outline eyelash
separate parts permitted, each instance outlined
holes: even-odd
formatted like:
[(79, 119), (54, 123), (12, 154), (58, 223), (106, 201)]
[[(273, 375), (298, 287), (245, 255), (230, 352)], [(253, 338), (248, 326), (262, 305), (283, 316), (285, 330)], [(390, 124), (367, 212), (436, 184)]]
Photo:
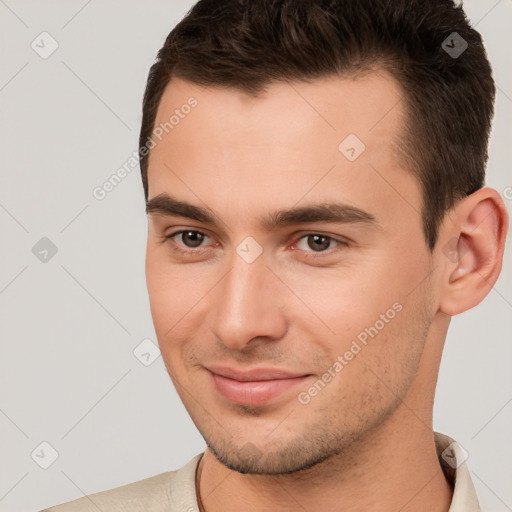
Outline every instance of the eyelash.
[[(180, 253), (188, 255), (193, 254), (197, 254), (208, 249), (205, 247), (192, 248), (184, 249), (171, 239), (181, 234), (190, 232), (202, 234), (208, 237), (206, 233), (196, 230), (187, 229), (176, 231), (168, 235), (163, 236), (163, 241), (170, 240), (173, 246), (173, 250), (177, 251)], [(301, 240), (310, 236), (318, 235), (336, 243), (337, 245), (334, 249), (342, 247), (346, 247), (350, 244), (345, 240), (340, 240), (328, 235), (325, 235), (321, 233), (311, 232), (303, 235), (296, 240), (293, 245), (297, 244)], [(304, 251), (304, 256), (307, 258), (319, 258), (324, 257), (327, 255), (331, 255), (333, 248), (328, 249), (317, 253), (308, 251)]]

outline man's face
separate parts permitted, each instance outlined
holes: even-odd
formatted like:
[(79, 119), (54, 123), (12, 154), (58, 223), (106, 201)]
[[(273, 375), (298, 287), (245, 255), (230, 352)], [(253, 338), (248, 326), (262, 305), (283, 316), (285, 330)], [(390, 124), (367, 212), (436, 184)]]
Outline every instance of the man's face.
[[(168, 85), (159, 108), (155, 127), (168, 121), (178, 108), (179, 118), (151, 151), (148, 175), (150, 200), (163, 195), (208, 211), (211, 219), (164, 214), (165, 201), (153, 202), (149, 217), (146, 275), (154, 325), (165, 365), (189, 414), (217, 458), (227, 466), (242, 472), (279, 473), (303, 469), (342, 451), (388, 419), (415, 386), (426, 337), (436, 309), (431, 279), (432, 261), (421, 227), (421, 189), (413, 175), (402, 168), (392, 148), (403, 128), (403, 92), (392, 78), (383, 73), (371, 73), (356, 79), (326, 78), (308, 83), (274, 83), (257, 99), (228, 88), (203, 88), (177, 78)], [(315, 218), (307, 207), (338, 204), (339, 218), (325, 218), (326, 208)], [(305, 209), (300, 216), (276, 214), (291, 209)], [(194, 108), (183, 108), (193, 96)]]

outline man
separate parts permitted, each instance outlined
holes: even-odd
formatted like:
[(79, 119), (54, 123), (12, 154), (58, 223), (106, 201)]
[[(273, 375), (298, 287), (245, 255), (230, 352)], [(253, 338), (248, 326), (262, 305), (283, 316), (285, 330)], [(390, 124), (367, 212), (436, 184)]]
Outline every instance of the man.
[(149, 223), (146, 272), (153, 321), (167, 370), (189, 414), (208, 445), (183, 468), (49, 509), (53, 511), (189, 511), (228, 512), (236, 510), (477, 511), (479, 506), (462, 450), (453, 440), (432, 430), (433, 398), (443, 346), (451, 317), (475, 306), (488, 294), (500, 272), (508, 220), (500, 194), (483, 184), (495, 88), (480, 35), (470, 27), (461, 8), (446, 0), (332, 0), (201, 0), (170, 33), (151, 70), (144, 99), (140, 146), (140, 161)]

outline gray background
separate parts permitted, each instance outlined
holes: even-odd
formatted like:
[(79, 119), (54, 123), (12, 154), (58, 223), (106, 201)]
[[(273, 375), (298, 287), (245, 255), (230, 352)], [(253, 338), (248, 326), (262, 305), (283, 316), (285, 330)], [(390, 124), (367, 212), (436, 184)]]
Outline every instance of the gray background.
[[(1, 252), (0, 301), (1, 315), (0, 400), (0, 508), (4, 511), (32, 511), (180, 467), (205, 446), (177, 396), (162, 363), (154, 352), (141, 362), (132, 352), (145, 339), (156, 340), (150, 314), (144, 275), (146, 224), (143, 194), (138, 166), (101, 202), (91, 194), (131, 157), (137, 148), (142, 95), (148, 70), (166, 35), (194, 2), (190, 1), (28, 1), (0, 0), (1, 183), (0, 192)], [(441, 369), (435, 408), (435, 428), (456, 438), (469, 453), (469, 466), (484, 509), (500, 511), (512, 510), (512, 409), (511, 334), (512, 290), (509, 240), (506, 266), (499, 281), (482, 305), (453, 319)], [(504, 195), (509, 212), (512, 206), (511, 145), (512, 74), (509, 60), (512, 26), (512, 0), (466, 1), (467, 15), (484, 37), (498, 84), (497, 109), (491, 141), (487, 183)], [(32, 252), (35, 245), (46, 236), (58, 250), (44, 262)], [(46, 30), (60, 47), (45, 60), (31, 48), (32, 41), (48, 52), (52, 41), (37, 36)], [(40, 442), (48, 442), (59, 454), (47, 470), (39, 466), (51, 462), (52, 450)]]

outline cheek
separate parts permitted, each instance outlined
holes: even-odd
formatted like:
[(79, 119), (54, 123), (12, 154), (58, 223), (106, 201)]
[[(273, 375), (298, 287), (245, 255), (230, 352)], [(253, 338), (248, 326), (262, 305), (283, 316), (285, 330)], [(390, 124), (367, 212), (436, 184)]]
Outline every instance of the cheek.
[[(329, 361), (319, 378), (325, 382), (325, 376), (332, 381), (318, 394), (314, 389), (305, 389), (306, 398), (310, 397), (312, 409), (322, 414), (335, 416), (332, 423), (341, 422), (357, 431), (373, 421), (384, 416), (395, 408), (406, 394), (418, 371), (428, 327), (428, 321), (425, 315), (425, 305), (421, 296), (421, 301), (394, 302), (388, 309), (386, 300), (382, 301), (383, 307), (373, 305), (375, 310), (364, 310), (364, 303), (356, 305), (348, 301), (344, 302), (345, 312), (339, 312), (337, 325), (333, 315), (331, 324), (337, 332), (330, 343), (324, 337), (322, 349), (329, 353)], [(319, 395), (314, 399), (310, 391)]]
[(146, 280), (152, 316), (155, 329), (159, 342), (161, 343), (173, 336), (187, 312), (191, 307), (194, 299), (193, 295), (197, 292), (198, 287), (193, 277), (186, 274), (181, 266), (174, 265), (167, 261), (162, 250), (159, 248), (154, 250), (148, 249), (146, 257)]
[(310, 338), (332, 363), (346, 354), (346, 360), (359, 361), (348, 373), (360, 371), (364, 365), (387, 367), (386, 372), (394, 372), (393, 368), (402, 365), (410, 366), (406, 361), (411, 358), (416, 359), (421, 352), (428, 312), (425, 302), (425, 277), (428, 273), (427, 262), (420, 251), (413, 253), (402, 262), (397, 254), (406, 249), (397, 247), (392, 250), (375, 251), (349, 263), (343, 268), (333, 269), (329, 268), (317, 269), (304, 267), (303, 272), (291, 271), (284, 277), (285, 281), (302, 301), (293, 300), (293, 308), (289, 311), (300, 331), (312, 333)]
[(372, 264), (360, 268), (353, 266), (341, 269), (320, 269), (306, 268), (300, 273), (289, 273), (284, 279), (291, 290), (301, 299), (300, 303), (292, 297), (293, 309), (291, 313), (298, 321), (308, 325), (316, 325), (324, 336), (329, 337), (329, 333), (337, 339), (347, 341), (368, 327), (373, 326), (377, 321), (377, 328), (382, 329), (382, 322), (388, 323), (394, 319), (403, 299), (407, 280), (391, 274), (384, 264), (375, 260)]
[(188, 346), (197, 338), (197, 331), (202, 328), (205, 312), (210, 307), (214, 307), (209, 301), (208, 294), (219, 280), (218, 273), (212, 271), (211, 267), (192, 264), (176, 264), (169, 261), (163, 250), (148, 250), (146, 258), (146, 279), (152, 317), (155, 330), (162, 355), (168, 369), (179, 363)]

